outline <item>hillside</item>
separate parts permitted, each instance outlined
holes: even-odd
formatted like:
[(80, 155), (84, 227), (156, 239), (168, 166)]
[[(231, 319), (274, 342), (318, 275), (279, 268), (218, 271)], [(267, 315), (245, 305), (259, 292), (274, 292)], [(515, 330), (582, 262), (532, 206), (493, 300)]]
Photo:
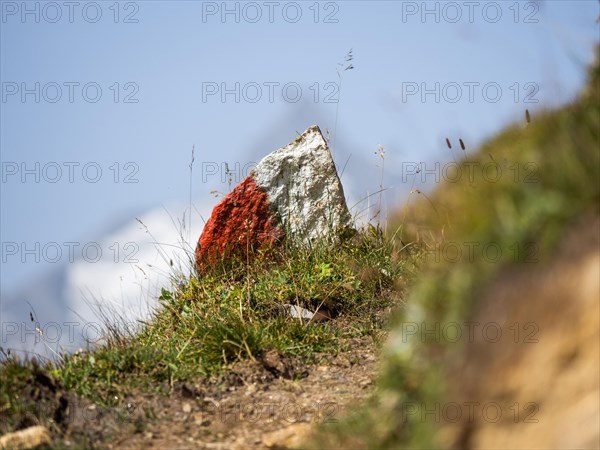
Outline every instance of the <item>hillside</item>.
[[(49, 448), (285, 448), (295, 445), (311, 448), (478, 448), (494, 446), (512, 448), (597, 447), (600, 443), (598, 397), (599, 338), (598, 305), (600, 165), (600, 64), (590, 70), (588, 86), (576, 101), (556, 111), (533, 111), (459, 162), (464, 177), (448, 177), (431, 193), (415, 192), (413, 199), (394, 219), (388, 236), (373, 225), (336, 247), (305, 249), (289, 245), (279, 258), (250, 260), (233, 266), (217, 267), (202, 277), (174, 275), (173, 286), (162, 290), (160, 311), (133, 336), (116, 323), (108, 324), (107, 346), (97, 350), (62, 355), (57, 364), (36, 359), (21, 361), (4, 349), (0, 370), (1, 435), (39, 424), (50, 430)], [(325, 311), (328, 320), (309, 321), (287, 317), (280, 306), (288, 304)]]
[(310, 448), (598, 448), (600, 444), (599, 372), (600, 196), (600, 66), (598, 62), (589, 72), (588, 86), (576, 101), (556, 111), (527, 112), (527, 118), (494, 137), (460, 165), (466, 174), (471, 166), (473, 177), (464, 176), (457, 182), (444, 181), (432, 194), (424, 194), (398, 215), (398, 221), (406, 225), (403, 239), (421, 245), (425, 263), (409, 293), (406, 308), (401, 311), (384, 352), (384, 367), (377, 394), (357, 413), (315, 437)]

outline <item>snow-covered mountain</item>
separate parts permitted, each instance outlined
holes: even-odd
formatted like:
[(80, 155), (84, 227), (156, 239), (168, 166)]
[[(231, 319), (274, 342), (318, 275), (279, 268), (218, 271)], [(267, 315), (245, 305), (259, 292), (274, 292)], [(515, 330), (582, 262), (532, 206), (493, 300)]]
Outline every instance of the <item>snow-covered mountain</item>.
[(191, 272), (190, 258), (203, 225), (200, 215), (207, 218), (216, 199), (206, 199), (206, 205), (196, 205), (191, 231), (188, 222), (189, 214), (185, 205), (177, 204), (155, 208), (137, 216), (126, 219), (124, 225), (108, 232), (94, 243), (101, 249), (102, 255), (96, 262), (96, 257), (86, 259), (81, 257), (58, 267), (14, 293), (4, 296), (2, 300), (2, 347), (20, 353), (29, 352), (50, 358), (60, 351), (71, 351), (100, 342), (100, 335), (107, 321), (133, 329), (143, 320), (147, 319), (158, 304), (161, 288), (169, 288), (177, 277), (188, 276)]

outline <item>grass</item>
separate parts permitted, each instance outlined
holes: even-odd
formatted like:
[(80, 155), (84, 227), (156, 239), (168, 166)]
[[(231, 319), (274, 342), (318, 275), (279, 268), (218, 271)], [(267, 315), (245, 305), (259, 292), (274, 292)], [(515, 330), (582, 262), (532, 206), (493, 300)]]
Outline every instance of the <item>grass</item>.
[[(526, 119), (509, 127), (482, 145), (476, 155), (459, 163), (465, 172), (476, 162), (480, 168), (487, 164), (504, 170), (504, 176), (494, 181), (481, 170), (473, 170), (473, 178), (464, 176), (457, 182), (443, 181), (432, 194), (419, 198), (398, 215), (396, 220), (403, 223), (403, 239), (420, 247), (426, 260), (406, 300), (406, 307), (395, 317), (396, 327), (384, 352), (385, 367), (379, 381), (378, 393), (344, 421), (326, 427), (312, 438), (309, 448), (439, 448), (434, 436), (440, 425), (405, 413), (405, 405), (444, 405), (447, 378), (443, 368), (460, 353), (460, 347), (444, 341), (445, 336), (428, 341), (417, 335), (403, 337), (401, 324), (407, 322), (432, 324), (461, 323), (468, 319), (486, 283), (508, 266), (524, 269), (533, 261), (541, 267), (551, 259), (564, 232), (576, 218), (597, 215), (600, 201), (600, 49), (596, 62), (590, 70), (588, 84), (577, 100), (559, 110), (528, 113)], [(457, 245), (463, 250), (457, 257), (440, 252), (450, 244)], [(487, 247), (501, 250), (502, 257), (492, 257), (481, 250)], [(469, 252), (465, 243), (478, 244), (479, 251)]]
[[(137, 334), (125, 333), (112, 323), (104, 346), (93, 350), (61, 355), (59, 362), (42, 363), (35, 359), (21, 360), (6, 355), (0, 366), (0, 410), (8, 418), (0, 427), (0, 434), (29, 425), (52, 423), (52, 416), (34, 408), (36, 395), (22, 395), (24, 386), (33, 385), (42, 378), (56, 391), (64, 391), (106, 407), (117, 407), (132, 390), (168, 392), (173, 384), (216, 375), (241, 360), (257, 360), (266, 352), (271, 350), (309, 362), (324, 354), (331, 355), (343, 351), (350, 338), (367, 335), (381, 341), (385, 332), (385, 311), (397, 303), (406, 281), (414, 271), (414, 257), (398, 246), (400, 241), (384, 237), (378, 228), (371, 226), (338, 245), (307, 248), (289, 246), (276, 258), (257, 258), (224, 267), (217, 266), (207, 273), (178, 282), (171, 290), (163, 289), (160, 299), (161, 306)], [(335, 319), (320, 322), (290, 317), (281, 305), (293, 305), (327, 313)], [(50, 394), (38, 398), (55, 409), (55, 398)]]

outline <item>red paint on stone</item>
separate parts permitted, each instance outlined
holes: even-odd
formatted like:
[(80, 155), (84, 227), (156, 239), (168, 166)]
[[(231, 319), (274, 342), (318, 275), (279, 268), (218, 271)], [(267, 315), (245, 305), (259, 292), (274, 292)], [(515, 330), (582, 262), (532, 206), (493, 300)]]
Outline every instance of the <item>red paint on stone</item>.
[(195, 254), (196, 268), (201, 274), (209, 265), (218, 263), (221, 259), (234, 258), (241, 258), (245, 261), (248, 251), (253, 252), (257, 250), (270, 248), (283, 237), (283, 231), (271, 209), (266, 192), (256, 185), (253, 177), (249, 176), (239, 184), (213, 209), (210, 219), (206, 223), (203, 231), (199, 239)]

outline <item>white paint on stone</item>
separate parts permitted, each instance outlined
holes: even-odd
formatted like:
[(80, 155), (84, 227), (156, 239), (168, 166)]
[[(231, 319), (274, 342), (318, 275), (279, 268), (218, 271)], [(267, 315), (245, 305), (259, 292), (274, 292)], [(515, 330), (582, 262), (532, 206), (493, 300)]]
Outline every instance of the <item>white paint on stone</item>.
[(315, 242), (321, 240), (331, 241), (336, 239), (340, 231), (351, 226), (351, 217), (346, 204), (343, 188), (341, 184), (328, 146), (318, 126), (314, 125), (310, 127), (301, 135), (289, 144), (269, 154), (257, 165), (252, 174), (258, 186), (266, 191), (272, 205), (276, 210), (289, 237), (305, 243)]

